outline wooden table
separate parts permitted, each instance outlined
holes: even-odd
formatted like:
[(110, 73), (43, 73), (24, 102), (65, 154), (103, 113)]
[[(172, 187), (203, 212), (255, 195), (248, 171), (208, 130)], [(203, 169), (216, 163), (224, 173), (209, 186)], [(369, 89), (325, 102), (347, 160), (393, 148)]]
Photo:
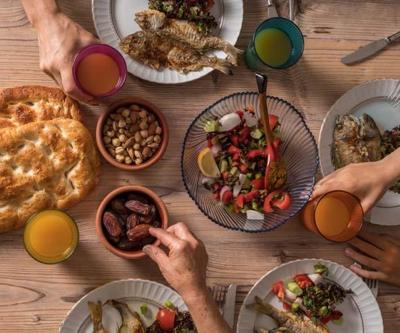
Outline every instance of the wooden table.
[[(142, 81), (130, 76), (121, 96), (139, 95), (154, 102), (164, 111), (171, 127), (171, 140), (166, 154), (154, 168), (135, 174), (119, 171), (103, 162), (101, 180), (95, 191), (79, 205), (68, 212), (79, 222), (81, 241), (74, 257), (64, 264), (53, 266), (39, 265), (25, 253), (21, 239), (22, 231), (0, 235), (0, 332), (55, 332), (72, 305), (89, 290), (113, 280), (128, 278), (140, 278), (161, 281), (163, 280), (156, 266), (148, 260), (126, 261), (116, 257), (103, 248), (96, 237), (94, 223), (96, 207), (105, 194), (117, 186), (128, 184), (142, 184), (152, 188), (163, 197), (173, 221), (186, 221), (196, 235), (206, 243), (210, 258), (207, 283), (237, 283), (239, 287), (237, 309), (252, 284), (268, 270), (284, 262), (300, 258), (318, 257), (332, 260), (347, 265), (351, 263), (343, 256), (343, 246), (329, 243), (305, 231), (296, 219), (291, 221), (277, 231), (255, 235), (229, 231), (212, 223), (198, 210), (185, 191), (178, 166), (183, 136), (194, 116), (219, 98), (238, 91), (255, 90), (254, 75), (242, 65), (231, 78), (218, 75), (218, 82), (213, 82), (210, 75), (198, 81), (178, 86), (164, 86)], [(347, 67), (340, 63), (341, 57), (365, 43), (391, 34), (400, 28), (400, 2), (396, 0), (303, 0), (296, 20), (306, 36), (304, 56), (298, 65), (286, 72), (271, 71), (269, 93), (287, 100), (305, 113), (308, 124), (316, 137), (325, 114), (336, 99), (350, 88), (365, 81), (380, 78), (400, 78), (400, 45), (395, 45), (378, 56), (357, 66)], [(52, 81), (39, 70), (36, 34), (30, 25), (18, 0), (1, 0), (0, 5), (0, 86), (13, 86), (25, 84), (53, 85)], [(381, 284), (379, 301), (387, 333), (400, 332), (400, 289)], [(265, 0), (245, 0), (245, 18), (238, 45), (244, 49), (257, 24), (266, 17)], [(89, 0), (60, 1), (63, 10), (90, 31), (94, 32)], [(86, 113), (86, 124), (93, 131), (101, 108), (82, 107)], [(390, 228), (372, 226), (368, 229), (400, 235), (400, 227)], [(281, 12), (287, 12), (286, 2), (281, 1)]]

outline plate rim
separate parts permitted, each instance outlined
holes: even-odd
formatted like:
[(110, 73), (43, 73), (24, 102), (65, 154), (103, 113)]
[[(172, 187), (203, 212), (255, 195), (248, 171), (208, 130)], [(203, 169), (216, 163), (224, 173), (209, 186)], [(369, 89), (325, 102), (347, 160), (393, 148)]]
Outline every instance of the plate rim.
[(236, 333), (242, 333), (238, 330), (240, 329), (239, 324), (244, 320), (243, 317), (244, 310), (249, 298), (254, 291), (258, 284), (262, 283), (262, 282), (266, 277), (279, 269), (298, 263), (305, 262), (310, 262), (314, 261), (325, 262), (330, 264), (335, 265), (342, 269), (349, 272), (356, 277), (360, 281), (362, 286), (370, 293), (370, 297), (373, 301), (374, 305), (377, 309), (379, 316), (379, 324), (381, 328), (381, 332), (373, 332), (376, 333), (384, 333), (384, 328), (382, 314), (381, 310), (376, 298), (373, 295), (370, 289), (367, 285), (362, 278), (357, 275), (345, 266), (334, 261), (320, 258), (304, 258), (302, 259), (298, 259), (283, 263), (280, 265), (269, 270), (261, 277), (256, 281), (249, 291), (244, 299), (239, 311), (238, 318), (236, 326)]
[[(65, 322), (72, 313), (81, 303), (87, 301), (87, 299), (104, 289), (111, 288), (115, 285), (122, 284), (132, 284), (141, 283), (151, 285), (164, 289), (172, 294), (176, 295), (178, 300), (182, 303), (181, 310), (187, 310), (187, 307), (185, 303), (182, 298), (175, 290), (168, 286), (158, 282), (145, 279), (135, 278), (129, 278), (127, 279), (123, 279), (111, 281), (99, 286), (85, 294), (77, 301), (74, 304), (71, 308), (67, 313), (59, 325), (58, 332), (61, 333), (64, 327)], [(135, 297), (129, 295), (125, 297)]]
[[(154, 72), (154, 75), (144, 75), (135, 73), (129, 69), (128, 61), (135, 61), (121, 51), (119, 47), (113, 45), (102, 37), (100, 33), (99, 23), (96, 17), (97, 4), (101, 1), (107, 4), (108, 10), (107, 16), (111, 16), (111, 20), (107, 23), (113, 34), (115, 34), (117, 39), (120, 40), (118, 33), (113, 21), (112, 7), (112, 2), (117, 0), (91, 0), (91, 8), (92, 18), (98, 38), (104, 43), (116, 48), (121, 54), (127, 63), (128, 72), (136, 78), (150, 82), (161, 84), (177, 85), (194, 81), (206, 76), (216, 70), (205, 66), (201, 71), (191, 72), (192, 76), (180, 76), (178, 71), (172, 71), (178, 74), (177, 79), (173, 81), (159, 78), (162, 72), (158, 73)], [(240, 12), (237, 16), (239, 17), (237, 24), (234, 25), (238, 27), (234, 32), (232, 40), (228, 41), (233, 45), (236, 45), (242, 31), (244, 18), (244, 5), (243, 0), (220, 0), (225, 8), (225, 2), (229, 1), (234, 3), (240, 7)], [(222, 20), (221, 30), (224, 26), (226, 19)], [(149, 67), (147, 70), (154, 70)]]
[[(266, 230), (245, 230), (238, 227), (227, 226), (219, 222), (218, 220), (211, 217), (202, 209), (193, 196), (188, 187), (185, 180), (183, 162), (186, 142), (191, 128), (199, 118), (220, 103), (235, 96), (252, 95), (258, 95), (258, 93), (253, 91), (241, 91), (243, 92), (238, 92), (222, 97), (199, 113), (191, 122), (186, 131), (182, 145), (182, 149), (180, 159), (181, 176), (186, 192), (201, 212), (210, 220), (220, 226), (229, 230), (249, 233), (254, 234), (264, 232), (270, 232), (283, 225), (298, 214), (301, 209), (297, 212), (290, 215), (286, 220), (270, 229)], [(316, 182), (317, 173), (320, 163), (317, 143), (313, 134), (308, 126), (304, 117), (300, 111), (290, 103), (279, 97), (266, 95), (266, 99), (271, 99), (282, 103), (292, 108), (299, 117), (311, 138), (313, 145), (317, 152), (313, 175), (312, 190), (307, 196), (307, 200), (304, 205), (311, 198)]]

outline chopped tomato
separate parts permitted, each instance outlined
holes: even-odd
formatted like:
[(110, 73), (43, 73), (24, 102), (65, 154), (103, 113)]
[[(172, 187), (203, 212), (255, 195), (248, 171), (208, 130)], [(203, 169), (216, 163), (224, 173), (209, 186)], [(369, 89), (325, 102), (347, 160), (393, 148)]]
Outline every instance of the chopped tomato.
[(323, 324), (327, 324), (328, 322), (341, 319), (341, 318), (343, 315), (340, 311), (334, 310), (329, 315), (325, 317), (320, 319), (320, 320)]
[(261, 178), (257, 179), (255, 179), (251, 181), (251, 184), (254, 189), (259, 190), (265, 189), (264, 188), (264, 180)]
[(239, 136), (237, 135), (231, 135), (231, 136), (230, 138), (233, 145), (236, 146), (239, 144)]
[(272, 202), (274, 192), (273, 192), (269, 194), (268, 194), (264, 201), (263, 208), (264, 213), (269, 214), (267, 213), (272, 213), (274, 211), (272, 206), (271, 204), (271, 200)]
[(233, 155), (232, 158), (233, 161), (239, 161), (240, 159), (240, 153), (237, 153)]
[(278, 281), (272, 285), (272, 291), (279, 299), (283, 300), (285, 297), (285, 290), (283, 281)]
[(248, 139), (250, 135), (250, 131), (249, 127), (244, 127), (240, 130), (239, 135), (239, 142), (243, 143), (244, 141)]
[(278, 123), (279, 122), (279, 118), (277, 116), (270, 114), (269, 115), (269, 122), (271, 130), (275, 130), (274, 129)]
[(233, 145), (231, 145), (227, 148), (229, 149), (227, 150), (230, 155), (240, 154), (241, 150), (237, 147)]
[(243, 119), (244, 113), (245, 112), (238, 110), (240, 111), (236, 111), (236, 113), (241, 117), (239, 118)]
[(307, 275), (303, 274), (299, 274), (294, 277), (295, 282), (298, 284), (301, 289), (304, 289), (308, 287), (313, 285), (313, 283), (309, 278)]
[(175, 319), (176, 315), (175, 311), (171, 310), (167, 308), (160, 308), (158, 312), (156, 318), (162, 330), (168, 332), (172, 332), (175, 326)]
[(248, 172), (248, 165), (244, 164), (240, 164), (239, 167), (240, 172), (244, 174)]
[(226, 190), (223, 194), (221, 200), (226, 206), (228, 204), (232, 201), (233, 195), (232, 191), (228, 190)]
[(213, 146), (212, 139), (210, 136), (207, 140), (207, 144), (208, 148), (211, 148)]
[(288, 303), (284, 302), (283, 305), (284, 310), (288, 311), (292, 308), (291, 307)]
[(243, 208), (246, 200), (245, 201), (245, 196), (244, 194), (240, 194), (236, 197), (235, 202), (235, 204), (241, 209)]
[(273, 206), (282, 210), (288, 210), (291, 204), (291, 199), (290, 194), (284, 191), (279, 191), (280, 195), (277, 199), (273, 201)]
[(232, 162), (232, 167), (239, 167), (240, 163), (239, 162), (235, 160), (235, 161)]
[(273, 146), (274, 146), (277, 151), (282, 143), (282, 140), (279, 138), (275, 138), (273, 142)]
[(254, 190), (244, 195), (245, 196), (245, 200), (246, 202), (250, 202), (256, 199), (259, 195), (259, 191), (258, 190)]
[(256, 157), (264, 155), (264, 153), (263, 149), (256, 149), (249, 151), (247, 154), (247, 158), (251, 160), (251, 159), (255, 159)]

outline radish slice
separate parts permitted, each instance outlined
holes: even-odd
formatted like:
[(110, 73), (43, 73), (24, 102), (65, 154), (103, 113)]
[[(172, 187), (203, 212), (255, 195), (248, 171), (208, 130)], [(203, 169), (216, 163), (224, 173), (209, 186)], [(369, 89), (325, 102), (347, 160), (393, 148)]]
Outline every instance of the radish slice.
[(264, 214), (254, 210), (247, 210), (246, 212), (246, 216), (248, 220), (264, 220)]
[(292, 302), (295, 301), (298, 296), (289, 290), (290, 289), (285, 288), (285, 297)]
[(212, 152), (214, 157), (218, 155), (218, 154), (222, 149), (221, 145), (219, 144), (214, 144), (213, 146), (212, 144), (211, 151)]
[(317, 285), (322, 282), (323, 278), (320, 274), (315, 273), (313, 274), (308, 274), (308, 278), (316, 285)]
[(221, 188), (220, 195), (220, 200), (222, 200), (223, 196), (226, 191), (230, 191), (232, 189), (228, 186), (224, 186)]
[(244, 118), (246, 122), (248, 127), (252, 127), (257, 125), (258, 124), (258, 120), (255, 114), (248, 112), (244, 112)]
[(230, 113), (226, 115), (219, 119), (220, 126), (219, 130), (220, 132), (229, 131), (240, 125), (241, 121), (241, 120), (240, 116), (236, 113)]

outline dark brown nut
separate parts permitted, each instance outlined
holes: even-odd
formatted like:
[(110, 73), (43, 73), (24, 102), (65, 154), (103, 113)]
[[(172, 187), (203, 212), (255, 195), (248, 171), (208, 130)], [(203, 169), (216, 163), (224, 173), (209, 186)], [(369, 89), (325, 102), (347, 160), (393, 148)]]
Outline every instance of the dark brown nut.
[(106, 211), (103, 215), (103, 224), (106, 230), (109, 235), (110, 236), (114, 238), (120, 237), (122, 231), (120, 223), (119, 224), (118, 219), (113, 213)]
[(149, 214), (147, 215), (143, 215), (139, 217), (139, 219), (140, 223), (149, 224), (153, 224), (153, 223), (156, 218), (156, 209), (154, 205), (151, 205), (151, 209)]
[(147, 215), (149, 214), (151, 210), (151, 206), (142, 202), (138, 200), (130, 200), (125, 203), (125, 207), (134, 212), (143, 215)]
[(121, 199), (115, 198), (117, 199), (112, 200), (110, 204), (111, 208), (117, 213), (122, 214), (126, 214), (127, 212), (127, 210), (125, 206), (124, 207), (124, 203)]
[(127, 233), (128, 240), (135, 242), (139, 241), (149, 236), (150, 236), (149, 231), (150, 225), (144, 224), (140, 224), (138, 225), (132, 229), (128, 230)]
[(138, 214), (133, 213), (127, 217), (126, 224), (127, 230), (133, 229), (137, 225), (139, 224), (140, 218)]
[(142, 246), (141, 242), (133, 242), (124, 237), (120, 239), (116, 246), (120, 249), (123, 250), (127, 251), (136, 250), (140, 250)]

